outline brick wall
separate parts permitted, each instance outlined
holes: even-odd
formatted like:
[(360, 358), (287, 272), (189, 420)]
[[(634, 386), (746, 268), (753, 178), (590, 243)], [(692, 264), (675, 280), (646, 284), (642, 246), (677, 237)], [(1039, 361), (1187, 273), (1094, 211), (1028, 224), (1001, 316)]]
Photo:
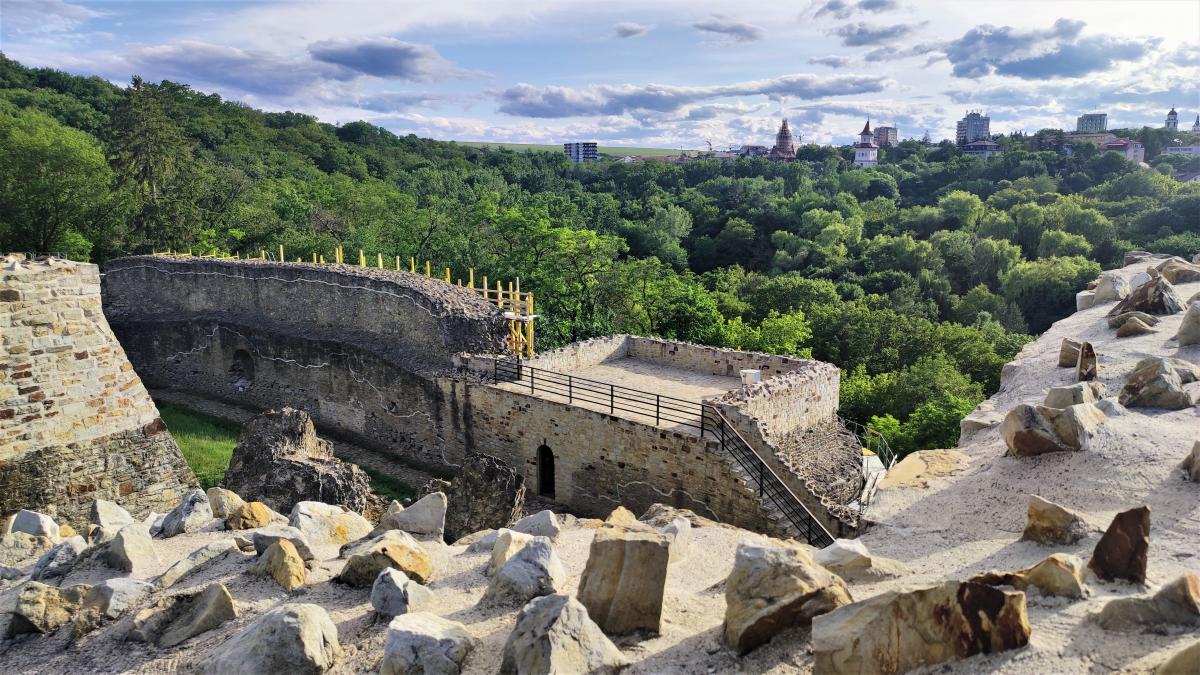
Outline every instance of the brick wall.
[(98, 268), (93, 265), (51, 259), (25, 260), (23, 256), (7, 256), (0, 263), (0, 513), (28, 507), (46, 511), (75, 524), (82, 524), (92, 498), (111, 498), (137, 514), (173, 508), (183, 489), (196, 481), (159, 418), (158, 411), (106, 322), (101, 306)]

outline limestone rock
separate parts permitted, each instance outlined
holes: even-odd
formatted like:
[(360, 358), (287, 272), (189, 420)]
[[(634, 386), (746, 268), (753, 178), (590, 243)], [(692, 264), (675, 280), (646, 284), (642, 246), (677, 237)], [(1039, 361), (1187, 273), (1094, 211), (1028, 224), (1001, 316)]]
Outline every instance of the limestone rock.
[(37, 537), (45, 537), (56, 543), (60, 540), (59, 526), (50, 516), (34, 511), (22, 509), (15, 514), (10, 520), (5, 534), (17, 532), (25, 533)]
[(1180, 347), (1198, 344), (1200, 344), (1200, 303), (1192, 303), (1188, 307), (1183, 318), (1179, 329), (1176, 338)]
[(486, 529), (471, 533), (454, 541), (452, 545), (457, 546), (465, 546), (469, 547), (467, 552), (473, 553), (480, 552), (480, 549), (471, 550), (471, 547), (486, 537), (490, 536), (493, 543), (498, 530)]
[(1063, 338), (1060, 348), (1058, 366), (1061, 367), (1073, 367), (1077, 366), (1081, 342), (1068, 338)]
[(1055, 503), (1031, 494), (1027, 512), (1027, 523), (1020, 540), (1034, 541), (1046, 545), (1072, 545), (1087, 536), (1090, 529), (1079, 515)]
[(1099, 376), (1098, 360), (1094, 348), (1090, 342), (1082, 342), (1079, 351), (1079, 357), (1076, 366), (1076, 382), (1082, 382), (1094, 380)]
[(1108, 581), (1121, 579), (1140, 584), (1145, 584), (1150, 530), (1150, 512), (1148, 507), (1143, 506), (1117, 514), (1096, 546), (1088, 565), (1089, 569), (1099, 578)]
[(236, 605), (227, 588), (219, 583), (213, 583), (197, 593), (167, 597), (156, 604), (137, 613), (133, 620), (133, 627), (127, 635), (128, 640), (152, 643), (161, 648), (174, 647), (190, 638), (213, 629), (237, 617)]
[(1167, 626), (1200, 626), (1200, 575), (1189, 572), (1166, 585), (1151, 597), (1137, 597), (1117, 598), (1106, 604), (1096, 618), (1100, 626), (1107, 630), (1125, 630), (1147, 628), (1159, 628)]
[(1189, 283), (1193, 282), (1200, 281), (1200, 265), (1190, 263), (1178, 258), (1173, 258), (1160, 263), (1156, 268), (1163, 279), (1173, 284)]
[(9, 628), (9, 636), (35, 632), (45, 634), (51, 633), (70, 620), (79, 607), (90, 586), (81, 584), (63, 588), (59, 588), (31, 580), (22, 587), (13, 610)]
[(371, 586), (381, 571), (390, 567), (398, 569), (419, 583), (424, 584), (429, 580), (433, 572), (432, 560), (422, 547), (411, 535), (399, 530), (389, 530), (376, 537), (353, 545), (344, 550), (343, 555), (348, 560), (336, 579), (340, 582), (359, 587)]
[(77, 638), (87, 634), (99, 627), (105, 621), (117, 619), (147, 596), (153, 589), (152, 584), (128, 578), (112, 578), (91, 587), (83, 599), (73, 625), (73, 635)]
[(213, 650), (199, 664), (197, 672), (208, 675), (219, 675), (265, 673), (285, 673), (289, 675), (306, 675), (322, 673), (332, 668), (342, 651), (338, 642), (336, 627), (324, 609), (317, 604), (284, 604), (259, 617), (236, 635)]
[(227, 556), (237, 554), (239, 549), (233, 539), (227, 539), (210, 543), (200, 547), (174, 563), (161, 575), (155, 581), (155, 585), (160, 589), (168, 588), (189, 576), (199, 572), (223, 559)]
[(236, 535), (233, 540), (238, 549), (243, 552), (252, 553), (256, 552), (253, 540), (249, 537), (242, 535)]
[(1045, 399), (1044, 406), (1050, 408), (1065, 408), (1082, 403), (1094, 403), (1103, 398), (1107, 393), (1103, 384), (1095, 381), (1079, 382), (1071, 385), (1050, 388)]
[(635, 528), (642, 525), (631, 511), (622, 506), (617, 506), (609, 515), (605, 520), (605, 524), (629, 528)]
[(214, 517), (221, 519), (226, 519), (239, 507), (246, 503), (238, 494), (230, 490), (219, 487), (213, 487), (206, 490), (206, 495), (209, 501)]
[(670, 547), (669, 552), (670, 564), (676, 564), (686, 559), (690, 545), (691, 531), (691, 522), (683, 516), (677, 516), (668, 523), (657, 528), (659, 532), (669, 537)]
[(167, 538), (188, 532), (193, 532), (202, 528), (214, 519), (206, 494), (198, 489), (193, 489), (185, 495), (183, 499), (165, 518), (159, 536)]
[(778, 633), (794, 626), (808, 624), (815, 617), (852, 602), (850, 593), (841, 579), (819, 565), (800, 547), (753, 543), (742, 543), (737, 548), (733, 569), (726, 581), (725, 591), (726, 603), (723, 638), (725, 643), (740, 653), (745, 653), (769, 641)]
[(36, 536), (23, 532), (11, 532), (0, 538), (0, 564), (9, 564), (18, 563), (36, 556), (40, 556), (53, 548), (55, 542), (49, 538)]
[(425, 496), (404, 510), (382, 518), (374, 533), (378, 534), (384, 530), (397, 529), (417, 536), (441, 539), (444, 534), (447, 505), (447, 496), (441, 492), (435, 492)]
[(483, 604), (524, 603), (536, 597), (557, 593), (565, 586), (566, 574), (549, 538), (536, 536), (511, 558), (494, 574), (481, 600)]
[(524, 606), (518, 614), (516, 623), (505, 644), (500, 669), (501, 675), (552, 675), (560, 673), (588, 673), (592, 675), (612, 675), (627, 667), (630, 662), (591, 619), (583, 605), (569, 595), (554, 594), (536, 598)]
[(226, 519), (226, 528), (230, 530), (243, 530), (264, 527), (271, 523), (271, 513), (265, 504), (256, 501), (242, 504), (233, 509)]
[(496, 529), (507, 527), (519, 517), (522, 509), (526, 489), (524, 476), (495, 457), (473, 453), (466, 457), (451, 483), (447, 493), (448, 507), (445, 518), (445, 535), (448, 540), (455, 540), (469, 533), (484, 529)]
[(1168, 279), (1161, 278), (1151, 279), (1137, 287), (1108, 313), (1108, 317), (1114, 317), (1127, 312), (1139, 311), (1154, 315), (1174, 314), (1184, 310), (1183, 301)]
[(1157, 332), (1156, 329), (1137, 318), (1132, 318), (1123, 323), (1116, 331), (1116, 337), (1120, 338), (1137, 336)]
[(1162, 320), (1152, 315), (1142, 312), (1132, 311), (1134, 312), (1127, 312), (1109, 318), (1107, 323), (1110, 328), (1118, 329), (1126, 322), (1136, 319), (1151, 327), (1157, 326)]
[(42, 555), (35, 564), (31, 572), (31, 579), (38, 581), (65, 576), (74, 566), (80, 554), (88, 547), (83, 537), (73, 536), (67, 538)]
[(1184, 388), (1184, 384), (1195, 379), (1194, 375), (1190, 369), (1181, 370), (1176, 367), (1175, 360), (1151, 357), (1139, 362), (1123, 387), (1118, 399), (1121, 404), (1128, 407), (1161, 408), (1175, 410), (1189, 408), (1196, 404), (1191, 393)]
[(107, 542), (124, 526), (134, 523), (135, 519), (123, 508), (116, 503), (106, 500), (94, 500), (90, 508), (89, 523), (95, 526), (95, 529), (89, 528), (89, 538), (92, 544), (97, 544)]
[(1182, 463), (1181, 467), (1188, 479), (1194, 482), (1200, 482), (1200, 441), (1196, 441), (1190, 453)]
[(848, 582), (859, 581), (874, 581), (902, 576), (912, 573), (910, 569), (899, 561), (871, 555), (860, 539), (836, 539), (834, 543), (815, 552), (812, 556), (813, 560), (824, 568)]
[(291, 592), (305, 583), (307, 574), (304, 562), (296, 548), (289, 540), (281, 538), (272, 543), (263, 553), (256, 564), (250, 569), (251, 573), (271, 577), (287, 592)]
[(167, 514), (160, 514), (155, 512), (151, 512), (143, 519), (142, 523), (147, 527), (149, 533), (152, 537), (157, 536), (161, 533), (165, 519)]
[(371, 532), (372, 526), (366, 518), (339, 505), (330, 505), (319, 502), (303, 501), (296, 504), (292, 509), (289, 521), (290, 526), (302, 532), (311, 543), (319, 545), (330, 544), (342, 545), (366, 536)]
[(1029, 456), (1058, 451), (1073, 451), (1086, 450), (1092, 436), (1105, 419), (1103, 414), (1093, 403), (1083, 403), (1060, 409), (1024, 404), (1017, 405), (1006, 415), (1000, 429), (1011, 456)]
[(390, 515), (403, 511), (404, 509), (403, 505), (397, 500), (392, 500), (384, 512), (383, 516)]
[(257, 554), (261, 554), (273, 543), (279, 539), (286, 539), (291, 542), (304, 561), (313, 560), (315, 556), (304, 534), (294, 527), (276, 525), (255, 531), (252, 535), (255, 550)]
[(412, 613), (398, 616), (389, 624), (384, 646), (384, 655), (380, 665), (380, 675), (458, 675), (467, 656), (475, 648), (476, 642), (462, 624), (428, 613)]
[(485, 569), (485, 576), (492, 576), (510, 559), (522, 548), (533, 539), (532, 535), (517, 532), (503, 528), (497, 532), (488, 565)]
[(836, 609), (813, 620), (812, 643), (816, 672), (833, 675), (867, 673), (903, 673), (919, 666), (953, 661), (981, 653), (996, 653), (1028, 645), (1031, 630), (1026, 613), (1025, 595), (1017, 591), (1006, 591), (982, 584), (949, 581), (940, 585), (912, 591), (891, 591)]
[(59, 524), (60, 538), (64, 539), (76, 536), (78, 536), (77, 531), (69, 524), (64, 522)]
[(1093, 307), (1096, 303), (1096, 295), (1094, 291), (1088, 290), (1083, 290), (1076, 293), (1076, 311), (1081, 311)]
[(1154, 675), (1194, 675), (1200, 671), (1200, 639), (1187, 647), (1175, 653), (1156, 669)]
[(402, 571), (389, 567), (380, 572), (372, 586), (370, 597), (371, 604), (377, 613), (387, 616), (396, 616), (412, 612), (419, 612), (433, 606), (433, 593), (423, 586), (409, 579)]
[(1128, 281), (1117, 271), (1102, 273), (1095, 289), (1095, 304), (1122, 300), (1128, 296), (1131, 291), (1131, 287)]
[(554, 540), (560, 534), (561, 528), (558, 518), (552, 511), (544, 510), (520, 519), (509, 528), (514, 531), (535, 536), (543, 536)]
[(113, 538), (105, 545), (104, 562), (109, 566), (139, 577), (144, 577), (157, 570), (160, 563), (152, 540), (144, 525), (140, 523), (134, 523), (122, 527)]
[(1075, 599), (1083, 598), (1086, 593), (1086, 588), (1083, 577), (1084, 567), (1082, 560), (1076, 556), (1062, 553), (1056, 553), (1028, 569), (1008, 573), (998, 572), (990, 572), (973, 577), (970, 582), (993, 585), (1009, 585), (1017, 590), (1024, 591), (1031, 587), (1036, 588), (1044, 595), (1065, 597)]
[(289, 512), (296, 502), (312, 500), (343, 505), (355, 512), (363, 512), (372, 501), (368, 476), (357, 466), (335, 459), (330, 442), (317, 437), (311, 418), (306, 412), (290, 408), (262, 413), (244, 425), (222, 486), (240, 494), (253, 495), (276, 511)]
[(9, 581), (18, 579), (25, 574), (18, 568), (2, 565), (0, 565), (0, 580)]
[(595, 533), (576, 596), (588, 611), (589, 615), (606, 634), (623, 634), (641, 630), (658, 633), (661, 627), (661, 617), (667, 572), (670, 560), (670, 537), (664, 534), (612, 527), (602, 527)]

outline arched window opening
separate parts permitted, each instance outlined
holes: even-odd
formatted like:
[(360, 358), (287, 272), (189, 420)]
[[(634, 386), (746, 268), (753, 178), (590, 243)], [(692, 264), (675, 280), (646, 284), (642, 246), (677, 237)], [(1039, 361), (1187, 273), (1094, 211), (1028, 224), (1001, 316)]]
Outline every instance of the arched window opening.
[(538, 481), (537, 486), (538, 495), (552, 499), (555, 497), (555, 478), (554, 457), (553, 453), (549, 447), (545, 445), (541, 445), (537, 451), (537, 465), (538, 469), (537, 474)]

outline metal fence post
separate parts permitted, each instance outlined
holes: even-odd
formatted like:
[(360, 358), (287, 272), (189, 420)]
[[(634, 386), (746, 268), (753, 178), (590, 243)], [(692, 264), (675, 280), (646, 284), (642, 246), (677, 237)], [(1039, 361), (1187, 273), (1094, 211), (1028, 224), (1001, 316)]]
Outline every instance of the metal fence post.
[(613, 414), (615, 410), (615, 385), (610, 384), (610, 414)]
[[(700, 436), (702, 439), (705, 431), (705, 419), (706, 417), (704, 404), (700, 404)], [(722, 449), (724, 449), (723, 442), (722, 438)]]
[(761, 497), (763, 494), (764, 468), (765, 466), (760, 460), (758, 467), (759, 468), (758, 485), (759, 496)]
[(657, 426), (660, 422), (661, 395), (656, 394), (656, 424)]
[(568, 375), (567, 377), (568, 391), (568, 403), (571, 403), (573, 400), (573, 380), (572, 376)]
[(530, 369), (530, 391), (532, 395), (535, 391), (534, 380), (535, 373), (535, 369), (531, 367)]

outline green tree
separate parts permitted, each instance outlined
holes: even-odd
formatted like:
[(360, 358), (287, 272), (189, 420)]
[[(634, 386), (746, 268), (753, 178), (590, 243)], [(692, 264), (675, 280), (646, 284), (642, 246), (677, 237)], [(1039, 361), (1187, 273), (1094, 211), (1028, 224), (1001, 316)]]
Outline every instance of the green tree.
[(1005, 297), (1019, 307), (1032, 330), (1039, 333), (1046, 330), (1056, 319), (1074, 312), (1075, 293), (1098, 275), (1101, 269), (1099, 264), (1079, 256), (1062, 258), (1055, 257), (1020, 263), (1001, 276), (1001, 286)]
[(77, 259), (87, 260), (92, 247), (90, 242), (109, 236), (123, 214), (121, 197), (111, 190), (112, 176), (98, 143), (86, 133), (65, 127), (40, 111), (0, 108), (0, 196), (0, 244), (4, 249), (69, 254)]

